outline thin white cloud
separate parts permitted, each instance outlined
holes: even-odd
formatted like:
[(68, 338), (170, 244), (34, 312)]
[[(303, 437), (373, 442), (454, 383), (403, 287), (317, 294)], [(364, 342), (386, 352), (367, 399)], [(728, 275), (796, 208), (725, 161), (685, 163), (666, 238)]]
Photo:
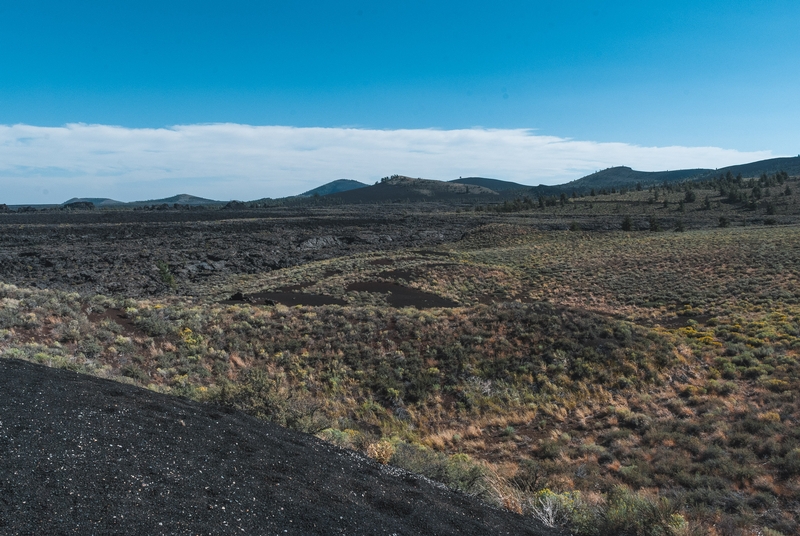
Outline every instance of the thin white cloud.
[(110, 197), (125, 201), (186, 193), (219, 199), (252, 199), (293, 195), (338, 178), (348, 178), (370, 183), (391, 174), (447, 180), (463, 176), (485, 176), (533, 185), (562, 183), (606, 167), (625, 165), (641, 170), (721, 167), (773, 157), (770, 151), (744, 152), (713, 147), (644, 147), (621, 143), (602, 143), (539, 135), (525, 129), (395, 130), (373, 130), (350, 128), (305, 128), (227, 124), (198, 124), (155, 129), (138, 129), (101, 125), (71, 124), (60, 127), (42, 127), (20, 124), (0, 127), (0, 203), (59, 203), (70, 197)]

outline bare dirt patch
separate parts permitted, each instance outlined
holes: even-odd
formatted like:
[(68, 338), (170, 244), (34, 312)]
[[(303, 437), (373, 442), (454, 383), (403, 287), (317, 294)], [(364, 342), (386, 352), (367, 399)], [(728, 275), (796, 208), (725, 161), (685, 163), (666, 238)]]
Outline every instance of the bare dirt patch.
[(109, 320), (119, 325), (125, 335), (142, 334), (141, 330), (135, 324), (133, 319), (129, 318), (123, 309), (110, 308), (101, 313), (88, 313), (87, 318), (94, 323), (99, 323), (105, 320)]

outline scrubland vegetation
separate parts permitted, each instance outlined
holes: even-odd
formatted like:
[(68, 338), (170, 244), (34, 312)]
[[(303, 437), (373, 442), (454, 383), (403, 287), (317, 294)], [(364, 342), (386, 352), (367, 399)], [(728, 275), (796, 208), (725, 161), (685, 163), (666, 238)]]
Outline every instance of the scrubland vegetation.
[(520, 216), (525, 221), (542, 220), (549, 215), (551, 227), (563, 229), (616, 230), (678, 231), (713, 227), (784, 224), (794, 222), (799, 210), (800, 191), (798, 178), (779, 173), (746, 179), (729, 173), (710, 180), (695, 182), (678, 182), (656, 185), (613, 188), (539, 197), (522, 196), (515, 199), (474, 207), (478, 213), (496, 213)]
[[(796, 211), (792, 181), (766, 185), (730, 179), (679, 190), (638, 191), (590, 195), (539, 208), (537, 203), (509, 214), (506, 223), (489, 223), (434, 251), (404, 250), (381, 254), (361, 253), (234, 279), (200, 297), (122, 298), (0, 285), (0, 353), (15, 357), (135, 383), (159, 391), (231, 406), (426, 475), (455, 488), (578, 534), (795, 534), (800, 528), (800, 226), (768, 224), (764, 190), (781, 189), (772, 193), (772, 219)], [(631, 231), (586, 232), (587, 220), (564, 231), (538, 231), (525, 223), (529, 211), (550, 210), (572, 214), (601, 203), (616, 215), (615, 196), (639, 206)], [(344, 306), (264, 306), (224, 302), (235, 291), (251, 293), (288, 287), (344, 299)], [(455, 301), (457, 308), (390, 308), (386, 293), (347, 289), (354, 283), (395, 283)], [(683, 232), (649, 232), (648, 218), (659, 210), (684, 220)], [(765, 211), (760, 225), (741, 226), (753, 211)], [(693, 230), (709, 217), (715, 224)], [(762, 196), (750, 207), (756, 186)], [(691, 205), (698, 218), (683, 216)], [(735, 225), (715, 225), (723, 216)]]

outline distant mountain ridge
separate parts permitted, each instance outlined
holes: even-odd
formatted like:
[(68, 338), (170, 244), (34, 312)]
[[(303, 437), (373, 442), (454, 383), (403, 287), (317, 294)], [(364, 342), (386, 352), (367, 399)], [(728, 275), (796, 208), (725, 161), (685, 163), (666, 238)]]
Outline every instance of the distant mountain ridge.
[(179, 205), (197, 206), (204, 205), (223, 205), (227, 202), (208, 199), (195, 196), (188, 194), (179, 194), (167, 198), (128, 202), (123, 202), (108, 198), (79, 198), (75, 197), (68, 200), (61, 204), (62, 207), (75, 204), (88, 203), (100, 208), (107, 207), (133, 207), (140, 206), (161, 205), (165, 204), (172, 205), (178, 204)]
[[(707, 180), (729, 173), (747, 178), (784, 171), (791, 176), (800, 176), (800, 156), (775, 158), (716, 169), (701, 168), (664, 171), (638, 171), (626, 166), (608, 168), (560, 185), (529, 186), (509, 181), (482, 177), (464, 177), (449, 181), (443, 181), (409, 177), (397, 175), (385, 178), (375, 185), (369, 185), (350, 179), (338, 179), (298, 195), (277, 199), (264, 198), (239, 204), (250, 206), (267, 206), (279, 204), (305, 204), (317, 199), (323, 203), (346, 204), (404, 202), (446, 202), (483, 199), (488, 202), (525, 196), (538, 197), (589, 193), (593, 189), (632, 188), (639, 184), (644, 187), (673, 182)], [(187, 194), (179, 194), (167, 198), (128, 202), (123, 202), (108, 198), (73, 198), (59, 205), (10, 205), (8, 209), (17, 210), (26, 207), (62, 207), (72, 204), (89, 203), (99, 208), (117, 208), (159, 205), (210, 206), (225, 206), (228, 202), (203, 198)]]
[(741, 174), (743, 178), (750, 178), (757, 177), (764, 173), (773, 174), (783, 170), (790, 175), (800, 175), (800, 156), (775, 158), (744, 164), (715, 169), (708, 169), (704, 168), (649, 172), (638, 171), (625, 166), (612, 167), (560, 185), (540, 185), (531, 188), (530, 192), (535, 195), (556, 195), (575, 192), (579, 194), (588, 192), (593, 189), (633, 187), (637, 184), (644, 186), (689, 180), (695, 181), (711, 179), (730, 172), (734, 177)]
[(734, 176), (740, 174), (746, 178), (757, 177), (763, 173), (772, 174), (783, 170), (792, 175), (800, 175), (800, 157), (788, 157), (771, 159), (717, 169), (701, 168), (660, 171), (638, 171), (626, 166), (608, 168), (560, 185), (549, 185), (529, 186), (514, 182), (482, 177), (462, 177), (448, 182), (402, 176), (398, 175), (383, 179), (379, 184), (324, 195), (328, 200), (347, 204), (356, 203), (409, 202), (475, 200), (482, 196), (488, 201), (500, 199), (509, 199), (526, 195), (534, 197), (576, 193), (581, 194), (589, 193), (592, 189), (633, 188), (638, 184), (647, 187), (658, 184), (686, 181), (707, 180), (729, 172)]

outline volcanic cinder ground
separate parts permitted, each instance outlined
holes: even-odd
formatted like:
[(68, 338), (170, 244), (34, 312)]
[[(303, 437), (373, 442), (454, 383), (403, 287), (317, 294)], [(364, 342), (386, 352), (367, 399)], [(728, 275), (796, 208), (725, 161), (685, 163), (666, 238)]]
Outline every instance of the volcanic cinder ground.
[(0, 530), (7, 534), (356, 534), (418, 535), (555, 534), (531, 519), (498, 510), (409, 473), (379, 464), (358, 454), (238, 413), (109, 381), (6, 358), (0, 362)]

